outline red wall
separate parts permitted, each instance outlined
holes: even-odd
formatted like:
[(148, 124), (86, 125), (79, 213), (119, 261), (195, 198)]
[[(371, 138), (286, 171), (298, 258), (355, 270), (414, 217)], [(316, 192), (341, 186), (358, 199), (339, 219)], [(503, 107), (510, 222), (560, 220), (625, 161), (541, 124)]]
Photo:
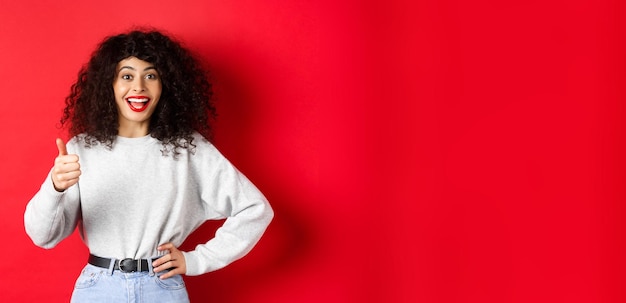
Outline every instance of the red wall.
[[(624, 302), (624, 159), (624, 97), (625, 69), (622, 13), (626, 7), (614, 1), (346, 1), (100, 1), (0, 1), (0, 135), (3, 250), (0, 266), (0, 302), (67, 302), (78, 273), (88, 254), (76, 234), (48, 252), (33, 245), (25, 234), (22, 217), (25, 205), (41, 184), (55, 157), (54, 137), (66, 135), (56, 128), (69, 86), (95, 46), (103, 37), (138, 25), (153, 25), (179, 37), (212, 67), (220, 115), (216, 145), (268, 195), (277, 216), (257, 248), (245, 258), (220, 271), (186, 279), (193, 302), (243, 302)], [(187, 248), (210, 237), (215, 224), (207, 224), (186, 243)]]

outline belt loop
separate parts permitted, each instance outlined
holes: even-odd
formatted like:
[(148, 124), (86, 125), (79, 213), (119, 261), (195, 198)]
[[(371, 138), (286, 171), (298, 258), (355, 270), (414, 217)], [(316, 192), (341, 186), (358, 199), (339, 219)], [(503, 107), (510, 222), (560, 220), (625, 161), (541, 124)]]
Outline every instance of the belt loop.
[(107, 273), (108, 273), (108, 275), (112, 276), (113, 274), (114, 268), (115, 262), (116, 264), (116, 259), (112, 258), (111, 257), (110, 262)]
[(149, 272), (149, 276), (151, 276), (151, 277), (155, 275), (154, 270), (153, 272), (153, 267), (152, 263), (153, 259), (152, 258), (148, 258), (147, 260), (146, 258), (146, 261), (148, 265)]

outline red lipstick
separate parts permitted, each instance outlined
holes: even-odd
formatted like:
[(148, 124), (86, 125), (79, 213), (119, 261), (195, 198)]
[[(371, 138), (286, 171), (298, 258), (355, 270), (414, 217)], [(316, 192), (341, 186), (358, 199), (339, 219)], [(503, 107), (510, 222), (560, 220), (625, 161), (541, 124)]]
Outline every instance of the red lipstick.
[(148, 104), (151, 102), (150, 98), (143, 96), (131, 96), (126, 98), (127, 103), (129, 106), (129, 108), (135, 112), (141, 112), (148, 108)]

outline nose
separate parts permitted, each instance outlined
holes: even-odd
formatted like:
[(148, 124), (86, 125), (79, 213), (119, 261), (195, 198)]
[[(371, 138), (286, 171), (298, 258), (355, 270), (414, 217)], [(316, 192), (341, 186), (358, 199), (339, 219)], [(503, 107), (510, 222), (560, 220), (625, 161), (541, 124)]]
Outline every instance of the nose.
[(134, 92), (141, 92), (145, 90), (145, 86), (143, 82), (143, 79), (137, 79), (133, 84), (133, 88), (132, 88)]

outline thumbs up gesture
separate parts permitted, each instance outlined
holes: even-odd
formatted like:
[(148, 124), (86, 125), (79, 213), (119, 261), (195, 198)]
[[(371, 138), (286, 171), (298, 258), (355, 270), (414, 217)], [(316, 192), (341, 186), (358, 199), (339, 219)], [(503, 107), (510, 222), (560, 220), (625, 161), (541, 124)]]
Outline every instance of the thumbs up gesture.
[(54, 166), (51, 174), (54, 187), (57, 191), (62, 192), (77, 183), (81, 174), (78, 155), (72, 154), (68, 155), (65, 142), (61, 139), (57, 138), (56, 143), (59, 153), (55, 160)]

